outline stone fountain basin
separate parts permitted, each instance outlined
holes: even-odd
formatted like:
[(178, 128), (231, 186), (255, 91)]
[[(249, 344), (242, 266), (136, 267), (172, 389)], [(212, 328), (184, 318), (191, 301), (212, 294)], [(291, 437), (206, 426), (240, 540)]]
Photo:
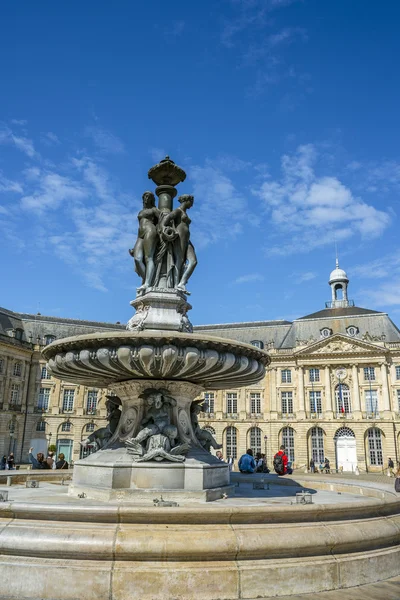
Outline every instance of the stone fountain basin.
[(164, 379), (185, 381), (216, 390), (223, 389), (228, 386), (243, 387), (259, 382), (265, 375), (265, 367), (271, 362), (268, 354), (252, 345), (207, 335), (153, 330), (137, 332), (102, 332), (65, 338), (54, 342), (43, 349), (43, 354), (47, 360), (49, 369), (54, 376), (67, 381), (95, 387), (107, 387), (113, 383), (139, 379)]

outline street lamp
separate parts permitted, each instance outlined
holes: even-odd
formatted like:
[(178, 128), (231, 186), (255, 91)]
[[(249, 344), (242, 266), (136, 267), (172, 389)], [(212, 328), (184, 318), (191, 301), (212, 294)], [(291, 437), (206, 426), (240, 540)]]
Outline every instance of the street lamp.
[(15, 415), (13, 415), (9, 425), (9, 434), (10, 438), (9, 449), (9, 454), (14, 451), (14, 447), (13, 449), (14, 444), (13, 440), (15, 431), (16, 420), (15, 419)]
[(265, 454), (265, 464), (267, 467), (267, 445), (268, 437), (266, 434), (264, 437)]

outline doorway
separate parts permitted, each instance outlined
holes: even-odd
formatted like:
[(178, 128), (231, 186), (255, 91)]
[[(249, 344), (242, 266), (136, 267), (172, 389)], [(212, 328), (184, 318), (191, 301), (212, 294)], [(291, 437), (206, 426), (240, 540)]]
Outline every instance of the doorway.
[(336, 448), (336, 466), (338, 470), (343, 470), (343, 472), (354, 472), (357, 465), (356, 441), (354, 432), (350, 428), (344, 427), (337, 431), (335, 436)]

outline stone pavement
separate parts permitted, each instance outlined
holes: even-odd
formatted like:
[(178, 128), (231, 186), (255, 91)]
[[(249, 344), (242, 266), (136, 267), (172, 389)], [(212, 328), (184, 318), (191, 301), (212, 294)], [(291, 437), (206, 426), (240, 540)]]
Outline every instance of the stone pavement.
[[(344, 589), (335, 590), (309, 594), (303, 594), (287, 596), (281, 596), (276, 600), (400, 600), (400, 577), (396, 577), (384, 581), (368, 585)], [(264, 600), (260, 598), (256, 600)]]

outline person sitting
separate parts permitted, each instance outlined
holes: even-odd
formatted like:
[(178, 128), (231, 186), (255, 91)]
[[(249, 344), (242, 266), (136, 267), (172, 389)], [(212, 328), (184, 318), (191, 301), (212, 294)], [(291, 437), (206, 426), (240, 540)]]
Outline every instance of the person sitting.
[(275, 472), (279, 475), (292, 474), (293, 470), (288, 464), (288, 458), (285, 452), (285, 446), (281, 445), (279, 451), (275, 454), (273, 463)]
[(240, 459), (239, 458), (238, 466), (241, 473), (254, 473), (255, 467), (256, 469), (256, 464), (254, 459), (253, 456), (253, 452), (250, 448), (246, 452), (246, 454), (242, 455)]
[(330, 473), (330, 463), (328, 459), (326, 458), (325, 457), (324, 470), (325, 468), (325, 473)]
[(61, 452), (58, 456), (58, 460), (56, 463), (56, 469), (68, 469), (68, 463), (65, 459), (65, 455), (62, 453)]
[(33, 449), (33, 447), (32, 446), (29, 450), (28, 457), (29, 455), (29, 461), (31, 462), (33, 470), (34, 469), (50, 469), (50, 467), (43, 453), (37, 453), (37, 458), (34, 457), (32, 453)]

